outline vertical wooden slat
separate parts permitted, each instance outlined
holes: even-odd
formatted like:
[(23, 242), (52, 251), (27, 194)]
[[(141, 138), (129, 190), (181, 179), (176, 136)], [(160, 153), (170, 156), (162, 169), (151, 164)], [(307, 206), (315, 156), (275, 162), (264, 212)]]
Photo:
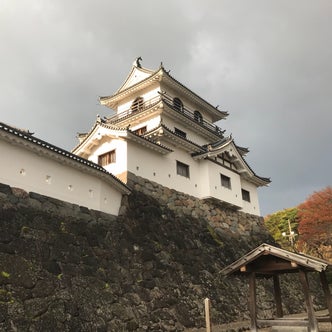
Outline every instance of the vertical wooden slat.
[(326, 275), (325, 271), (321, 271), (323, 272), (320, 272), (320, 278), (322, 286), (325, 296), (330, 320), (332, 324), (332, 299), (331, 294), (326, 276)]
[(281, 295), (281, 291), (279, 277), (278, 275), (273, 275), (274, 289), (274, 293), (276, 305), (276, 314), (278, 318), (284, 317), (283, 316), (282, 304)]
[(251, 327), (250, 331), (253, 332), (257, 332), (257, 315), (256, 296), (256, 275), (253, 271), (249, 276), (249, 308), (251, 320)]
[(318, 332), (318, 323), (316, 318), (315, 315), (309, 289), (309, 285), (308, 281), (307, 274), (306, 272), (300, 269), (299, 272), (300, 279), (302, 286), (305, 299), (306, 306), (308, 315), (309, 329), (310, 332)]
[(206, 332), (211, 332), (210, 315), (210, 300), (207, 298), (206, 297), (204, 301), (205, 311), (206, 327)]

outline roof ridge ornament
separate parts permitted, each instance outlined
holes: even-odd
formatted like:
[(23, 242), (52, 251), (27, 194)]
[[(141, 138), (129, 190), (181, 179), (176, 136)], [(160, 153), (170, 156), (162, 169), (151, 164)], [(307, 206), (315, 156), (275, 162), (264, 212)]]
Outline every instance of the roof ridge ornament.
[(142, 61), (142, 57), (141, 56), (137, 58), (136, 59), (133, 64), (133, 66), (137, 67), (138, 68), (142, 68), (140, 61)]

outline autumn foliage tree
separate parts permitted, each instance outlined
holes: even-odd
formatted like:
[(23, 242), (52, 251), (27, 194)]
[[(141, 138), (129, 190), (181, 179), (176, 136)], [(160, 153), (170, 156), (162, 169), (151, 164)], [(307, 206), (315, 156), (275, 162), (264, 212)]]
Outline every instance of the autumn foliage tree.
[(326, 259), (331, 259), (332, 249), (332, 187), (328, 186), (322, 190), (314, 193), (306, 199), (307, 200), (298, 206), (298, 213), (299, 227), (298, 225), (299, 237), (298, 248), (303, 251), (319, 256)]

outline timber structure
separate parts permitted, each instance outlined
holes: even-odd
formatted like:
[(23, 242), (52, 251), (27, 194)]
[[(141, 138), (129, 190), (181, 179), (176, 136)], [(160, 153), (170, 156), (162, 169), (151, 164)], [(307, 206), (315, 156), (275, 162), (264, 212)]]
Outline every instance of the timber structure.
[[(298, 328), (303, 327), (303, 331), (314, 332), (319, 331), (318, 326), (319, 321), (332, 322), (332, 299), (326, 275), (326, 271), (332, 268), (332, 265), (326, 261), (306, 255), (292, 252), (264, 243), (256, 248), (222, 270), (221, 274), (225, 276), (236, 275), (242, 275), (247, 277), (249, 281), (249, 308), (251, 320), (251, 332), (257, 332), (259, 326), (270, 326), (275, 327), (274, 330), (278, 332), (278, 327)], [(284, 318), (282, 307), (282, 301), (279, 276), (287, 273), (297, 273), (303, 289), (308, 318), (304, 319), (292, 319)], [(257, 319), (257, 312), (256, 288), (256, 278), (273, 278), (274, 292), (276, 307), (276, 318), (270, 319)], [(314, 310), (309, 288), (308, 275), (311, 271), (319, 274), (326, 301), (328, 311), (328, 315), (323, 317), (316, 316)]]

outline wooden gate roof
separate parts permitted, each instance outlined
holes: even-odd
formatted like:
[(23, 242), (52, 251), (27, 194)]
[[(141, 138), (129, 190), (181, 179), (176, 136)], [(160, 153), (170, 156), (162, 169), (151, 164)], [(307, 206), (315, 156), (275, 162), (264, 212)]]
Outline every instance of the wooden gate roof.
[(313, 271), (321, 272), (326, 270), (332, 266), (329, 262), (310, 256), (298, 253), (291, 252), (265, 243), (254, 249), (239, 259), (223, 269), (221, 272), (222, 275), (227, 276), (234, 274), (245, 275), (255, 272), (257, 277), (269, 277), (278, 274), (298, 272), (300, 270), (304, 270), (310, 272), (315, 272)]

